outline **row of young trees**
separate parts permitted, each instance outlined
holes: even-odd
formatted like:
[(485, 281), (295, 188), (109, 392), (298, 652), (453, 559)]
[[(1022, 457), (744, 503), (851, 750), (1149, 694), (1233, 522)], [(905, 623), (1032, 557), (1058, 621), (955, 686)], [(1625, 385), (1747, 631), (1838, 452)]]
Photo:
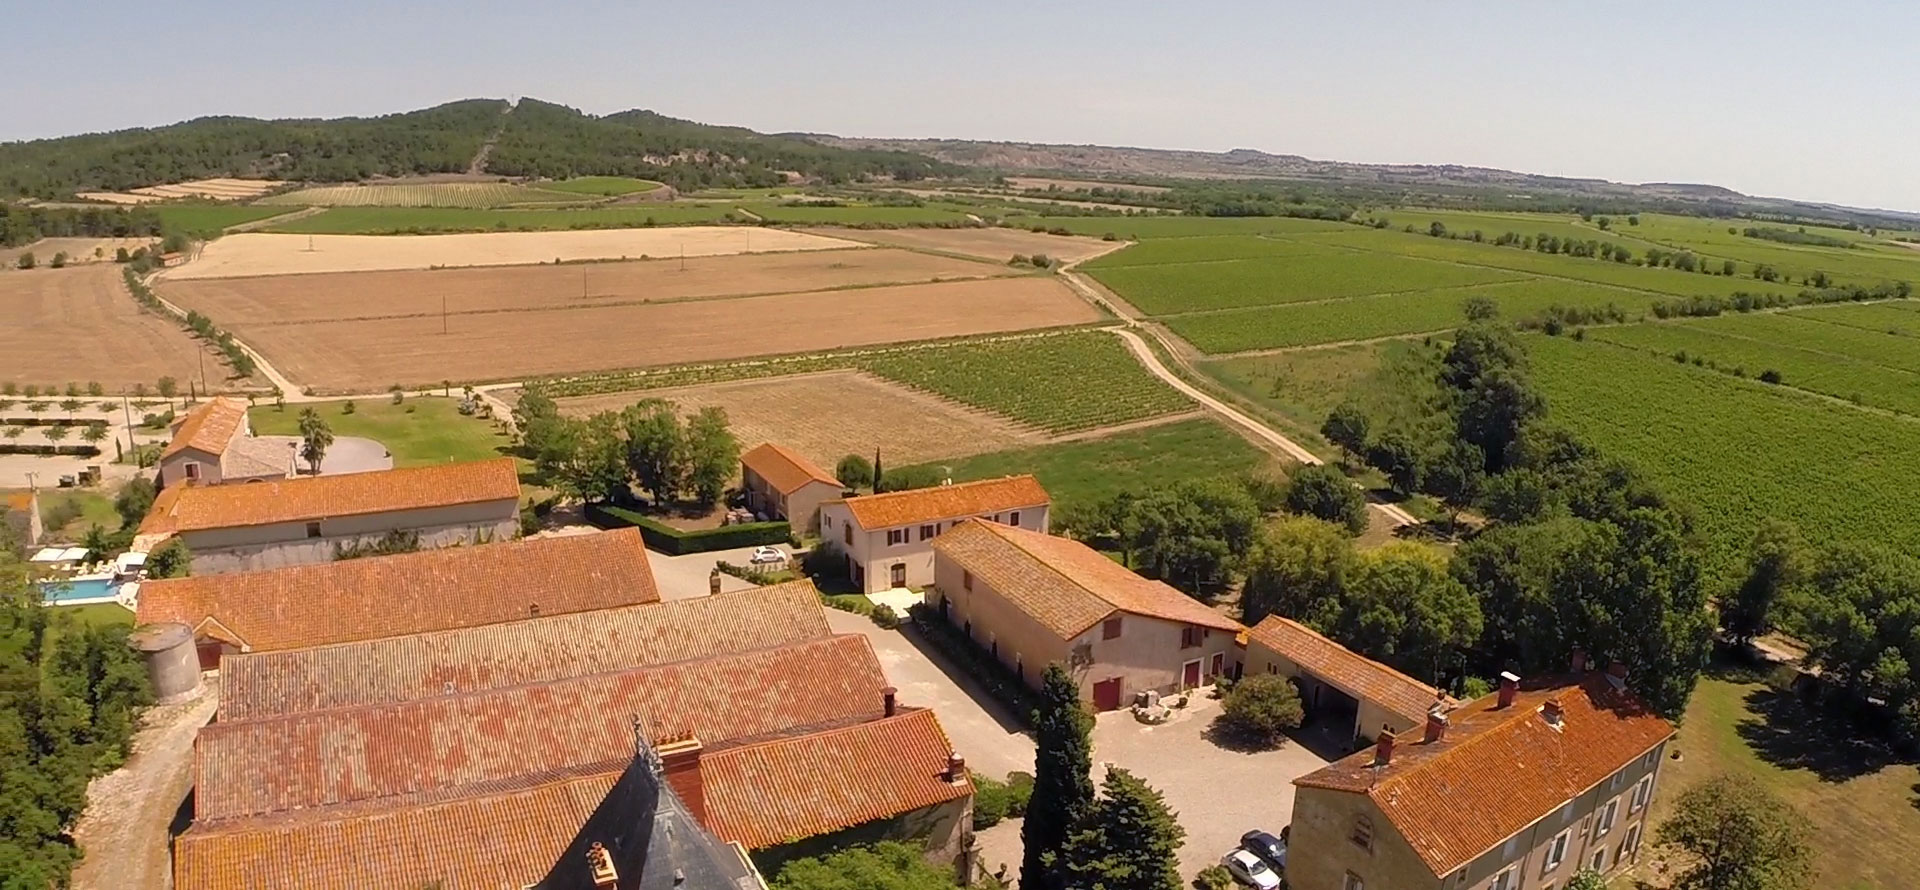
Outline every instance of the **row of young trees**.
[(550, 397), (530, 386), (513, 412), (525, 454), (533, 460), (537, 473), (558, 490), (587, 502), (625, 499), (634, 485), (648, 493), (656, 509), (687, 501), (703, 506), (717, 504), (737, 467), (741, 448), (723, 409), (709, 406), (683, 421), (672, 403), (659, 399), (645, 399), (617, 412), (605, 411), (583, 419), (563, 417)]

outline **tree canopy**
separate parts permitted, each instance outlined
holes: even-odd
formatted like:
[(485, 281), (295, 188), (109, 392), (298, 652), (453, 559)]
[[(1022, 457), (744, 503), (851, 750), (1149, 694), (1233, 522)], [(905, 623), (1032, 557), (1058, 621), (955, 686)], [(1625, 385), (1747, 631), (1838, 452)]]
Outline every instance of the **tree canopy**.
[(1674, 812), (1657, 830), (1658, 842), (1686, 852), (1693, 861), (1685, 862), (1674, 886), (1686, 890), (1803, 890), (1812, 878), (1813, 828), (1806, 818), (1748, 776), (1719, 775), (1686, 789), (1678, 798)]
[(1085, 819), (1093, 800), (1090, 732), (1092, 721), (1081, 700), (1078, 685), (1064, 666), (1054, 662), (1044, 672), (1033, 719), (1036, 754), (1034, 782), (1022, 828), (1023, 859), (1018, 884), (1030, 890), (1068, 890), (1068, 874), (1060, 853), (1070, 833)]

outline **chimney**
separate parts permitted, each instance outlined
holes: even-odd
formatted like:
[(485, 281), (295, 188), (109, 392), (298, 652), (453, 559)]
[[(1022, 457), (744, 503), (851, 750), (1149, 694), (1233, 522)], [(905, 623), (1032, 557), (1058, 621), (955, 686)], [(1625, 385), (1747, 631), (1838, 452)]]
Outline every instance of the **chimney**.
[(1395, 740), (1387, 725), (1383, 724), (1382, 728), (1376, 739), (1376, 754), (1373, 766), (1384, 766), (1390, 764), (1395, 746)]
[(1499, 675), (1500, 683), (1498, 703), (1498, 708), (1504, 709), (1512, 706), (1518, 693), (1519, 676), (1509, 671), (1504, 671)]
[(1609, 683), (1616, 689), (1625, 689), (1628, 674), (1628, 670), (1624, 663), (1618, 660), (1614, 660), (1610, 663), (1607, 671)]
[(1440, 741), (1444, 738), (1449, 722), (1440, 704), (1436, 703), (1428, 712), (1424, 736), (1424, 742), (1430, 744)]
[(587, 853), (590, 871), (595, 890), (616, 890), (619, 878), (616, 868), (609, 853), (600, 842), (594, 841)]
[(1562, 725), (1564, 714), (1562, 704), (1558, 697), (1548, 699), (1542, 706), (1541, 712), (1548, 724), (1557, 729)]
[(896, 702), (897, 688), (888, 685), (881, 690), (883, 701), (883, 716), (888, 717), (896, 716)]
[(721, 574), (717, 568), (710, 573), (709, 582), (709, 589), (710, 595), (718, 596), (721, 592)]
[(1570, 668), (1572, 673), (1578, 675), (1583, 674), (1588, 670), (1589, 664), (1586, 650), (1577, 647), (1572, 651), (1571, 658), (1571, 664)]
[(695, 735), (687, 734), (662, 741), (657, 749), (665, 779), (697, 821), (705, 821), (704, 786), (700, 762), (703, 745)]
[(946, 768), (943, 776), (944, 780), (950, 783), (958, 783), (967, 780), (967, 772), (964, 758), (956, 752), (951, 752), (948, 758)]

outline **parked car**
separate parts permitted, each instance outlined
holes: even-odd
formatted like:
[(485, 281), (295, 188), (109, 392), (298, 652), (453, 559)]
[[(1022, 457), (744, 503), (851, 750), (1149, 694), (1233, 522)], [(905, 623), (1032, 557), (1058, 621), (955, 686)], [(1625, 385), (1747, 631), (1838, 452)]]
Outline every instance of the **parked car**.
[(1280, 837), (1260, 830), (1254, 830), (1243, 835), (1241, 842), (1242, 848), (1253, 854), (1276, 871), (1284, 874), (1287, 856), (1287, 843), (1284, 830)]
[(764, 546), (755, 549), (751, 555), (750, 562), (755, 565), (780, 564), (786, 563), (790, 557), (785, 551), (777, 547)]
[(1282, 885), (1279, 875), (1257, 856), (1243, 848), (1237, 848), (1223, 858), (1222, 864), (1237, 882), (1258, 890), (1277, 890)]

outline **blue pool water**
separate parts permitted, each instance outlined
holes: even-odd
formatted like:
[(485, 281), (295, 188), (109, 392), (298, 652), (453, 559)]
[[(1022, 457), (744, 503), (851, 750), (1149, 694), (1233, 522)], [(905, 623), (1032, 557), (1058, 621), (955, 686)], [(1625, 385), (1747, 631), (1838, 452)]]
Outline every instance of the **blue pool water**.
[(95, 578), (60, 582), (40, 582), (39, 586), (43, 594), (44, 602), (51, 604), (81, 600), (110, 598), (114, 591), (114, 585), (111, 579), (103, 578)]

